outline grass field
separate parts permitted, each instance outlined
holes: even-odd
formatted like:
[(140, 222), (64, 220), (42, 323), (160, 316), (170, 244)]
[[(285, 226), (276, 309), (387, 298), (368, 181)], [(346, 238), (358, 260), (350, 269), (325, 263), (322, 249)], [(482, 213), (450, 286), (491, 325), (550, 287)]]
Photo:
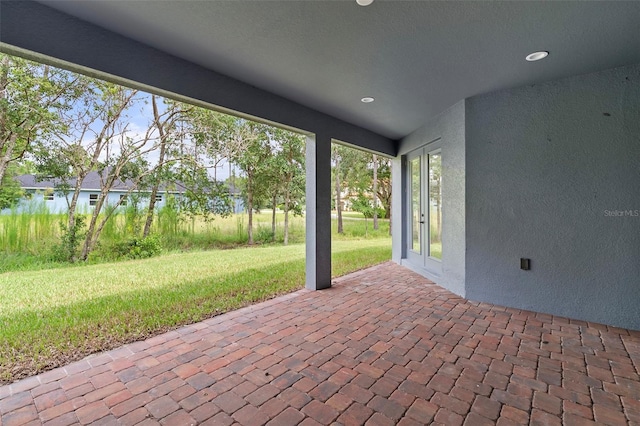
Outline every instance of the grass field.
[[(55, 251), (60, 242), (60, 223), (65, 216), (50, 214), (46, 210), (40, 209), (23, 214), (0, 215), (0, 272), (21, 271), (69, 267), (68, 263), (56, 260)], [(164, 253), (243, 247), (247, 245), (247, 227), (248, 217), (247, 213), (221, 217), (206, 222), (199, 218), (178, 220), (170, 220), (161, 214), (156, 220), (153, 233), (159, 237)], [(131, 226), (124, 215), (118, 215), (109, 221), (102, 234), (98, 248), (89, 258), (88, 263), (100, 263), (122, 260), (114, 253), (113, 246), (131, 237)], [(332, 232), (335, 240), (353, 239), (389, 238), (389, 221), (380, 219), (380, 230), (374, 231), (371, 218), (365, 221), (360, 213), (350, 212), (344, 221), (344, 235), (337, 235), (337, 220), (332, 220)], [(271, 225), (272, 213), (266, 210), (254, 216), (254, 241), (259, 245), (283, 243), (284, 214), (279, 211), (276, 215), (276, 233), (273, 237)], [(292, 244), (305, 242), (305, 218), (290, 216), (289, 241)]]
[[(8, 382), (68, 363), (94, 352), (108, 349), (253, 303), (304, 287), (304, 244), (285, 246), (268, 245), (259, 247), (168, 254), (144, 260), (97, 264), (74, 267), (1, 273), (0, 280), (0, 382)], [(391, 254), (391, 239), (382, 235), (377, 238), (361, 239), (338, 238), (333, 241), (332, 275), (337, 276), (388, 260)]]

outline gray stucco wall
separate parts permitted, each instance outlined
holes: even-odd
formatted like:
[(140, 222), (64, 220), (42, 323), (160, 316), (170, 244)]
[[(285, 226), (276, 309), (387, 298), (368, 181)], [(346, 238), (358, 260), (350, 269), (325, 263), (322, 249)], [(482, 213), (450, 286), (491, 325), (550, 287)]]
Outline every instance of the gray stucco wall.
[[(489, 302), (640, 330), (640, 65), (637, 65), (474, 97), (466, 100), (466, 251), (466, 295), (469, 299)], [(531, 258), (532, 270), (525, 271), (519, 269), (519, 257)], [(631, 215), (614, 216), (616, 209)]]
[[(461, 296), (465, 296), (465, 102), (461, 101), (433, 119), (400, 142), (399, 154), (404, 155), (439, 139), (442, 155), (442, 169), (443, 229), (442, 233), (443, 243), (441, 270), (435, 273), (421, 265), (411, 263), (405, 258), (406, 236), (399, 220), (393, 220), (393, 259), (423, 274), (445, 288)], [(407, 219), (406, 202), (402, 188), (401, 177), (405, 174), (404, 163), (399, 155), (394, 163), (392, 217)], [(402, 163), (402, 169), (397, 170)]]

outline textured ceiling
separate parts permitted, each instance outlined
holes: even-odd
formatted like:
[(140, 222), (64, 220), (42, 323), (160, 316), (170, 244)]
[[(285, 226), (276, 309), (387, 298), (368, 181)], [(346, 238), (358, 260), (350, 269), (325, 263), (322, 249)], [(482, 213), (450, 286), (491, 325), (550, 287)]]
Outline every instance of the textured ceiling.
[[(394, 139), (406, 136), (426, 121), (463, 98), (499, 89), (535, 83), (640, 62), (640, 2), (475, 2), (375, 1), (371, 6), (361, 7), (351, 0), (323, 1), (168, 1), (40, 0), (44, 4), (151, 46)], [(547, 49), (551, 55), (541, 62), (529, 63), (524, 60), (527, 53)], [(377, 100), (369, 105), (359, 102), (363, 96), (372, 96)]]

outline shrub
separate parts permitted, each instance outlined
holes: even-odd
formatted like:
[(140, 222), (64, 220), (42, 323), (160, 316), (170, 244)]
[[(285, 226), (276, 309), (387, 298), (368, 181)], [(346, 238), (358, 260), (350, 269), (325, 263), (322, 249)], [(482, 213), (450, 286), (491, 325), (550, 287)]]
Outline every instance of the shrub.
[(159, 238), (153, 234), (144, 238), (138, 237), (134, 237), (127, 240), (116, 243), (113, 247), (113, 250), (117, 256), (132, 259), (139, 259), (148, 258), (160, 254), (162, 251), (162, 245)]
[(62, 262), (64, 261), (72, 263), (77, 260), (79, 245), (86, 235), (85, 224), (85, 218), (78, 214), (75, 218), (73, 226), (69, 227), (65, 222), (60, 222), (61, 238), (60, 244), (56, 245), (54, 249), (53, 261)]
[(271, 227), (267, 227), (259, 225), (256, 230), (254, 237), (254, 242), (263, 244), (267, 244), (273, 242), (274, 236)]

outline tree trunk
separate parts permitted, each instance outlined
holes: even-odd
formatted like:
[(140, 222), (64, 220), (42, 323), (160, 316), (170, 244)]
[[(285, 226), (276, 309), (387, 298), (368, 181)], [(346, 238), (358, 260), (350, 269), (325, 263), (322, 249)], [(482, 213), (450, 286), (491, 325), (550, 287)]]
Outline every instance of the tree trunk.
[(145, 238), (149, 235), (153, 221), (155, 213), (155, 208), (156, 200), (158, 189), (158, 184), (154, 184), (151, 191), (146, 220), (143, 232), (143, 238)]
[(343, 227), (342, 212), (341, 199), (340, 188), (341, 190), (340, 179), (340, 162), (341, 161), (337, 160), (335, 175), (336, 174), (335, 190), (336, 192), (336, 207), (338, 224), (338, 228), (337, 232), (340, 234), (344, 234)]
[(290, 196), (290, 192), (288, 188), (285, 192), (284, 209), (284, 245), (288, 245), (289, 227), (289, 210)]
[(94, 239), (94, 235), (96, 230), (97, 221), (103, 205), (105, 201), (108, 196), (108, 191), (103, 190), (100, 195), (95, 206), (87, 231), (80, 258), (83, 262), (87, 260), (89, 255), (92, 250), (95, 243)]
[(272, 242), (275, 242), (276, 228), (276, 209), (277, 197), (277, 193), (273, 193), (272, 206)]
[[(80, 194), (82, 183), (86, 175), (87, 174), (82, 172), (76, 176), (76, 180), (73, 194), (71, 200), (68, 205), (68, 212), (67, 233), (76, 232), (75, 226), (76, 222), (76, 218), (77, 202)], [(74, 263), (78, 260), (76, 255), (77, 253), (74, 249), (74, 253), (69, 253), (70, 257), (68, 260), (72, 263)], [(77, 250), (77, 247), (73, 248)]]
[(374, 154), (373, 157), (373, 230), (379, 230), (378, 221), (377, 203), (378, 199), (377, 195), (378, 185), (378, 181), (377, 174), (378, 170), (377, 155)]
[(247, 198), (248, 220), (248, 244), (252, 246), (254, 242), (253, 237), (253, 190), (250, 183), (250, 174), (247, 177)]
[[(8, 119), (4, 113), (0, 117), (0, 182), (2, 182), (12, 156), (14, 147), (17, 143), (17, 136), (15, 133), (8, 136), (9, 130), (6, 123)], [(9, 59), (8, 55), (3, 55), (2, 59), (1, 68), (3, 72), (0, 76), (0, 100), (6, 101), (8, 81)]]
[(160, 136), (160, 150), (158, 163), (158, 167), (151, 191), (148, 208), (147, 215), (143, 232), (143, 238), (145, 238), (149, 235), (154, 217), (157, 194), (159, 189), (160, 181), (158, 174), (162, 173), (162, 165), (164, 161), (166, 153), (166, 136), (164, 131), (164, 127), (160, 121), (160, 118), (157, 106), (156, 96), (152, 94), (152, 104), (155, 124)]
[(0, 158), (0, 183), (3, 179), (9, 164), (12, 158), (13, 151), (17, 143), (17, 134), (12, 134), (9, 138), (7, 144), (2, 144), (5, 146), (0, 146), (0, 154), (4, 148), (4, 152)]
[[(389, 236), (392, 236), (392, 215), (390, 214), (388, 215), (389, 223)], [(389, 202), (389, 213), (391, 210), (391, 199)]]

